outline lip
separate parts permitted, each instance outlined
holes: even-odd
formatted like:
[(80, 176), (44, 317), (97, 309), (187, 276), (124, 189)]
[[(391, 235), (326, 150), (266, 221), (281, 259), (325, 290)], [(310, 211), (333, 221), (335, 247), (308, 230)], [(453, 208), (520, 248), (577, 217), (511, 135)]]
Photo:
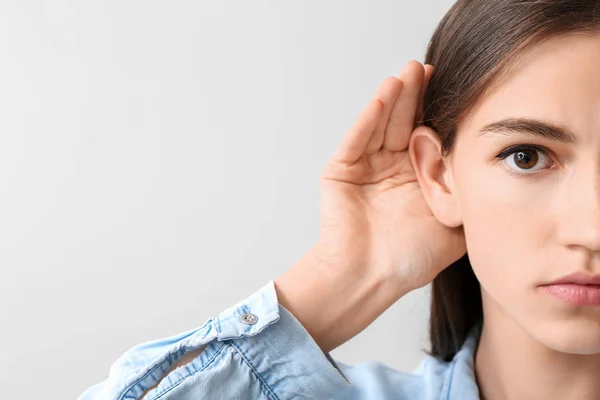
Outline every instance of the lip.
[(600, 275), (592, 275), (588, 273), (579, 271), (563, 277), (550, 283), (540, 286), (540, 288), (557, 298), (570, 304), (577, 305), (587, 305), (600, 306)]
[(554, 284), (541, 286), (539, 289), (547, 292), (557, 298), (569, 304), (581, 306), (600, 306), (600, 285), (587, 285), (568, 283), (566, 284)]

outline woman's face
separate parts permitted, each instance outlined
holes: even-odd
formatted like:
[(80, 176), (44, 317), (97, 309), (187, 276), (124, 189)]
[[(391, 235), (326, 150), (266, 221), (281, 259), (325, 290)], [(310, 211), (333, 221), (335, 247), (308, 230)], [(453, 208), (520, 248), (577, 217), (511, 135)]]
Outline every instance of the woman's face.
[[(591, 354), (600, 353), (600, 306), (586, 306), (567, 304), (537, 287), (577, 271), (600, 274), (600, 34), (593, 37), (570, 35), (541, 44), (526, 54), (516, 68), (509, 72), (508, 81), (483, 99), (470, 115), (460, 122), (453, 154), (448, 162), (452, 181), (452, 195), (465, 230), (469, 257), (481, 285), (486, 323), (496, 325), (508, 335), (526, 332), (550, 348), (568, 353)], [(572, 137), (547, 128), (531, 126), (538, 133), (534, 134), (521, 122), (513, 130), (499, 129), (480, 134), (482, 127), (506, 119), (522, 118), (560, 126), (569, 131)]]

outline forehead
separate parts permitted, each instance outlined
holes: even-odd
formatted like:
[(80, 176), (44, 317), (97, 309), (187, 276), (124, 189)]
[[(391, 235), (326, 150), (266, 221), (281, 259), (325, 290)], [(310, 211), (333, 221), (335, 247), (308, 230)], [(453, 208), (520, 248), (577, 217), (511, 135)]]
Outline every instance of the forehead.
[(517, 62), (501, 77), (502, 84), (494, 86), (493, 90), (482, 98), (472, 111), (458, 125), (458, 131), (477, 129), (491, 122), (508, 117), (526, 117), (542, 119), (566, 125), (577, 133), (585, 134), (595, 131), (596, 135), (600, 135), (600, 34), (571, 34), (555, 38), (534, 46), (519, 56)]

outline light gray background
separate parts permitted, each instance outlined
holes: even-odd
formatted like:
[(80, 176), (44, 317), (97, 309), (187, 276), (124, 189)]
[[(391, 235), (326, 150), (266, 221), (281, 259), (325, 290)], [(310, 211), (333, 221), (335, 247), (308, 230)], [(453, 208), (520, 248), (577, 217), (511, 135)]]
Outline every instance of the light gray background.
[[(400, 1), (129, 1), (4, 0), (0, 2), (0, 302), (2, 309), (0, 382), (4, 399), (74, 399), (87, 387), (107, 377), (110, 364), (132, 345), (194, 328), (275, 278), (305, 253), (318, 237), (320, 195), (318, 174), (383, 78), (396, 74), (409, 59), (422, 60), (432, 31), (452, 2), (448, 0)], [(404, 297), (357, 337), (332, 352), (334, 358), (349, 363), (373, 360), (410, 372), (424, 356), (420, 349), (427, 346), (428, 286)]]

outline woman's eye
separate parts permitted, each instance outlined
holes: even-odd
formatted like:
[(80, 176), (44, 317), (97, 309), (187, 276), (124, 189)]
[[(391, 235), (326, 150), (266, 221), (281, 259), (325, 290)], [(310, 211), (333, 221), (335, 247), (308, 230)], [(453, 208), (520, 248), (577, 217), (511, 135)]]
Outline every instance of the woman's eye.
[(546, 151), (540, 148), (528, 146), (521, 146), (507, 149), (500, 154), (498, 158), (503, 159), (506, 164), (512, 169), (520, 173), (533, 173), (541, 169), (549, 168), (552, 164), (552, 162)]

